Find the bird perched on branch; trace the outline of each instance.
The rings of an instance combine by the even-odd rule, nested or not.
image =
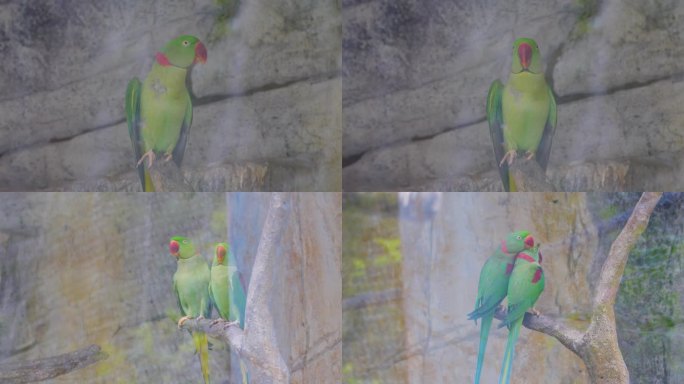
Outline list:
[[[475,384],[479,383],[490,328],[496,309],[506,296],[509,284],[509,279],[513,270],[516,254],[534,246],[534,240],[527,230],[509,233],[501,244],[487,260],[481,270],[476,301],[475,310],[467,315],[470,320],[482,319],[480,333],[480,340],[475,378]]]
[[[193,318],[208,318],[211,314],[211,305],[209,292],[210,272],[207,262],[196,250],[194,245],[188,238],[177,236],[171,238],[169,246],[170,253],[177,258],[177,269],[173,277],[173,289],[176,295],[180,311],[182,315],[178,322],[179,327],[187,320]],[[201,369],[205,384],[209,384],[208,341],[205,332],[193,331],[191,333],[200,361]]]
[[[545,172],[548,162],[551,145],[556,125],[556,102],[552,91],[544,77],[540,52],[536,42],[529,38],[519,38],[514,42],[512,63],[508,83],[504,86],[499,80],[495,80],[490,87],[487,100],[486,112],[496,160],[505,191],[516,191],[515,182],[507,170],[517,156],[519,151],[523,151],[527,159],[535,158]]]
[[[154,64],[143,83],[135,77],[129,82],[126,93],[125,107],[128,129],[134,150],[137,169],[144,191],[155,191],[150,177],[144,166],[144,160],[148,159],[148,168],[152,166],[157,153],[161,153],[166,161],[173,160],[180,167],[183,157],[193,116],[191,98],[186,86],[186,77],[189,69],[197,62],[206,63],[207,55],[206,48],[198,38],[188,35],[182,35],[168,42],[161,51],[156,53]]]
[[[237,266],[237,261],[228,244],[226,243],[218,243],[215,247],[213,260],[211,270],[211,278],[209,288],[211,299],[219,314],[222,319],[232,322],[236,322],[244,330],[245,322],[246,296],[244,287],[241,280]],[[240,362],[240,368],[243,384],[249,383],[247,370],[241,359]]]

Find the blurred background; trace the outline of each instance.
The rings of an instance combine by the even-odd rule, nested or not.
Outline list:
[[[176,260],[168,251],[169,237],[182,234],[194,240],[203,256],[209,261],[213,255],[212,242],[228,241],[244,280],[248,286],[271,198],[271,194],[245,193],[220,194],[190,193],[137,194],[133,193],[4,193],[0,199],[0,211],[4,218],[0,224],[0,363],[19,362],[62,354],[96,343],[109,355],[108,359],[46,382],[59,383],[196,383],[202,380],[199,363],[190,334],[177,329],[176,322],[180,316],[172,286],[172,276],[176,269]],[[288,194],[289,214],[276,251],[273,279],[277,291],[270,294],[269,309],[277,320],[275,324],[276,345],[291,371],[292,383],[339,382],[341,365],[340,251],[341,241],[340,194],[316,194]],[[221,342],[215,342],[210,355],[211,378],[214,383],[239,382],[239,369],[230,370],[230,353]]]
[[[343,383],[464,383],[473,381],[479,340],[479,327],[465,317],[473,309],[481,266],[511,230],[529,230],[542,247],[546,286],[535,307],[541,312],[579,328],[588,323],[594,286],[612,242],[624,225],[640,195],[636,193],[608,194],[522,193],[346,193],[343,200]],[[654,211],[648,227],[631,253],[621,283],[615,306],[620,347],[633,383],[681,383],[684,379],[684,262],[684,193],[665,193]],[[588,376],[583,362],[552,337],[523,327],[516,348],[511,383],[588,383]],[[492,327],[489,338],[482,379],[483,383],[497,382],[508,331]]]
[[[487,91],[495,78],[506,82],[510,68],[512,43],[518,37],[532,37],[538,42],[545,67],[545,76],[555,93],[558,106],[558,123],[551,151],[547,176],[562,191],[603,191],[684,190],[684,134],[684,81],[684,2],[676,0],[519,0],[451,1],[429,0],[343,0],[343,109],[345,124],[343,140],[343,174],[345,191],[393,190],[502,191],[485,114]]]
[[[152,65],[154,54],[177,35],[191,34],[201,38],[208,50],[208,63],[194,67],[189,83],[194,97],[194,118],[183,163],[186,178],[197,190],[341,190],[341,85],[339,74],[341,55],[341,14],[338,0],[294,0],[275,4],[265,0],[134,1],[82,0],[13,0],[0,2],[0,85],[0,190],[72,190],[103,191],[140,190],[134,170],[135,161],[125,122],[124,99],[128,81],[136,76],[143,80]]]

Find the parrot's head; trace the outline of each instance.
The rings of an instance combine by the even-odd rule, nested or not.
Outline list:
[[[213,265],[228,265],[228,260],[227,256],[229,251],[229,247],[227,243],[223,242],[225,243],[220,243],[216,244],[215,248],[215,252],[214,256]]]
[[[534,238],[530,235],[528,231],[516,231],[508,234],[503,242],[502,247],[502,251],[506,253],[515,254],[524,250],[534,247]]]
[[[536,42],[530,38],[519,38],[514,42],[513,49],[513,57],[511,71],[513,73],[519,73],[526,71],[534,74],[538,74],[542,72],[542,66],[539,48]]]
[[[540,247],[541,243],[540,245],[539,243],[534,246],[521,252],[529,256],[535,260],[537,262],[541,264],[542,258]]]
[[[176,236],[171,238],[169,245],[169,250],[171,254],[177,258],[182,259],[187,259],[191,257],[196,254],[194,246],[190,240],[184,237]]]
[[[207,59],[207,53],[206,48],[202,42],[197,37],[189,35],[182,35],[168,42],[161,51],[156,53],[156,59],[157,63],[163,66],[173,66],[181,68],[187,68],[198,62],[205,63]]]

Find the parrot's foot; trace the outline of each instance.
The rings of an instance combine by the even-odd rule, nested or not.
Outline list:
[[[198,320],[202,320],[206,318],[202,315],[198,316],[196,319]]]
[[[184,322],[190,319],[192,319],[192,317],[188,316],[182,316],[178,321],[178,328],[180,329]]]
[[[172,153],[167,153],[164,158],[164,162],[168,162],[168,161],[172,160],[173,156],[172,157]]]
[[[536,316],[539,317],[541,314],[541,312],[535,308],[534,307],[530,309],[530,312]]]
[[[514,160],[517,155],[517,151],[512,149],[511,149],[504,155],[499,165],[500,167],[505,163],[503,162],[507,162],[509,166],[513,163]]]
[[[218,319],[213,320],[210,325],[211,326],[213,326],[218,323],[222,321],[226,321],[226,320],[222,318],[218,318]]]
[[[148,168],[152,168],[151,167],[156,157],[155,152],[154,154],[153,150],[149,150],[144,154],[142,156],[137,163],[136,167],[143,163],[145,158],[148,158]]]
[[[526,154],[526,160],[530,160],[534,158],[535,156],[535,152],[531,151],[527,151]]]

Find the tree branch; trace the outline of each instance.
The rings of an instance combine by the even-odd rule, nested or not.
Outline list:
[[[251,361],[253,367],[258,367],[261,374],[254,375],[257,382],[289,382],[290,374],[287,364],[278,347],[275,323],[280,320],[271,312],[270,297],[275,291],[282,288],[274,286],[274,275],[278,273],[276,260],[277,248],[282,235],[285,230],[290,210],[290,199],[287,193],[273,193],[271,199],[269,210],[262,231],[252,272],[247,295],[248,299],[245,320],[246,325],[245,330],[246,338],[244,347],[251,354],[258,354],[260,358]]]
[[[90,346],[76,351],[56,356],[34,360],[26,362],[17,362],[0,364],[0,382],[10,384],[28,383],[50,379],[93,364],[108,357],[106,353],[102,352],[100,347],[96,345],[90,345]]]
[[[620,233],[611,246],[608,256],[603,265],[600,275],[594,299],[594,312],[599,306],[606,305],[613,305],[615,301],[617,293],[628,257],[636,242],[648,225],[649,219],[662,194],[661,192],[644,192],[636,205],[630,217]]]
[[[618,343],[614,309],[613,307],[619,286],[629,254],[647,226],[651,215],[662,194],[658,192],[644,192],[637,203],[625,225],[611,246],[609,254],[603,265],[596,290],[590,322],[585,331],[570,327],[547,316],[536,316],[526,312],[523,322],[525,327],[554,337],[583,360],[586,366],[592,382],[611,383],[622,383],[629,382],[629,373],[623,359]],[[501,320],[505,315],[503,308],[498,308],[495,317]]]
[[[519,159],[512,164],[509,168],[509,172],[515,181],[516,186],[518,191],[522,192],[529,191],[543,192],[550,191],[555,191],[555,188],[546,177],[544,172],[538,163],[534,160]]]
[[[193,188],[185,180],[181,171],[174,161],[164,161],[164,159],[159,159],[153,163],[152,167],[148,168],[149,173],[156,192],[192,192]]]
[[[203,332],[216,339],[224,341],[230,346],[232,351],[242,358],[252,361],[260,360],[259,356],[250,355],[249,352],[244,350],[244,331],[234,322],[229,322],[223,319],[202,319],[190,318],[182,324],[181,329],[186,329],[190,331],[198,331]]]
[[[546,334],[555,338],[565,346],[579,356],[580,354],[580,348],[583,342],[584,332],[578,330],[567,326],[563,323],[548,316],[542,315],[537,316],[530,313],[525,313],[523,323],[526,328]],[[495,313],[495,318],[499,320],[504,320],[507,311],[501,305]]]

